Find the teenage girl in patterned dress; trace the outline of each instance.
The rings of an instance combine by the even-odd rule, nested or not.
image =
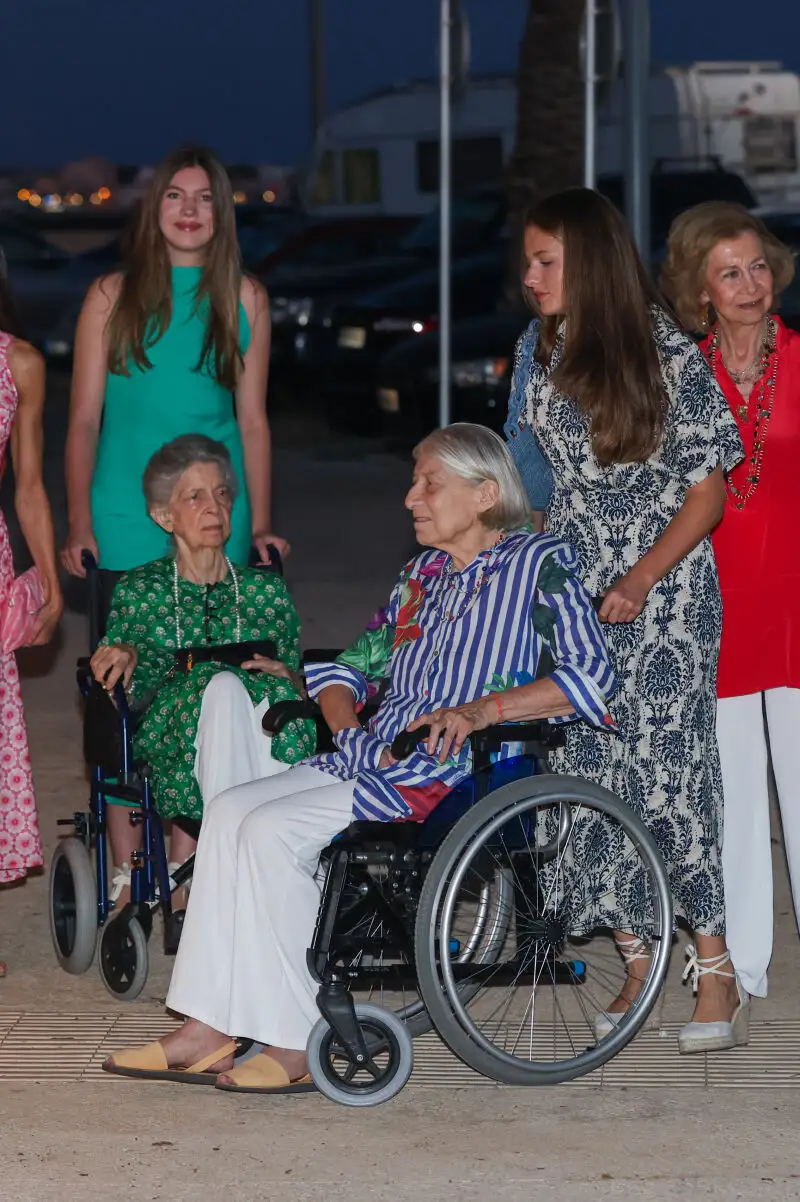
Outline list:
[[[42,645],[50,639],[62,612],[62,598],[58,578],[51,513],[42,478],[42,424],[45,384],[44,360],[31,345],[15,337],[11,331],[16,329],[4,267],[0,261],[0,461],[4,466],[9,445],[15,480],[14,504],[19,524],[33,560],[43,579],[46,599],[33,642]],[[43,863],[17,665],[14,654],[0,655],[0,886],[25,878],[29,868],[40,867]],[[7,526],[0,510],[0,607],[15,576],[11,546]],[[5,974],[5,965],[0,961],[0,976]]]

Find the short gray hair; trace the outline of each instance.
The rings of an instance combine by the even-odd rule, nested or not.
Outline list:
[[[143,489],[148,512],[168,506],[176,486],[184,473],[192,466],[199,463],[210,463],[218,466],[232,497],[237,495],[238,483],[228,448],[221,442],[200,434],[185,434],[165,444],[150,458],[143,475]]]
[[[481,522],[490,529],[513,530],[523,526],[531,520],[530,504],[520,476],[503,439],[486,427],[470,423],[455,423],[429,435],[416,446],[413,453],[415,461],[424,451],[435,456],[447,469],[476,486],[488,480],[496,483],[499,491],[498,501],[492,508],[481,515]]]

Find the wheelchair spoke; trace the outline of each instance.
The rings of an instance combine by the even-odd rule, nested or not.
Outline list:
[[[459,856],[451,858],[452,875],[438,893],[436,927],[441,958],[437,971],[448,1006],[431,1008],[444,1039],[470,1065],[510,1083],[525,1083],[519,1074],[566,1080],[601,1064],[642,1024],[666,968],[664,936],[670,932],[670,899],[664,875],[647,844],[638,838],[637,819],[617,802],[576,797],[576,782],[570,782],[569,800],[559,800],[557,783],[549,794],[539,787],[529,801],[517,785],[518,803],[498,811],[494,821],[477,821]],[[655,949],[642,984],[643,1000],[631,1019],[596,1038],[595,1024],[621,992],[626,980],[626,968],[613,943],[613,930],[629,929],[627,924],[638,928]],[[476,954],[461,966],[444,951],[456,944],[466,917],[479,915],[491,878],[506,880],[508,902],[497,908],[496,950],[489,959],[481,955],[480,937],[475,938]]]

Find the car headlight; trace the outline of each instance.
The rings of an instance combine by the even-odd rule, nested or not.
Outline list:
[[[451,365],[451,378],[453,387],[459,388],[480,387],[490,387],[497,383],[506,373],[510,361],[506,356],[502,358],[487,358],[456,362]],[[431,381],[438,382],[439,378],[439,367],[431,369],[428,373],[428,377]]]
[[[291,321],[300,326],[308,326],[313,312],[313,299],[309,297],[293,298],[279,296],[271,298],[271,316],[273,325],[281,324],[287,321]]]

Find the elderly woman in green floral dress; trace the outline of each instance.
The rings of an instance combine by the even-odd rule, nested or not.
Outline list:
[[[122,679],[133,705],[144,710],[135,737],[135,754],[151,765],[155,804],[163,818],[200,818],[206,801],[228,788],[272,774],[304,759],[314,750],[314,724],[293,722],[273,740],[262,734],[261,717],[274,702],[299,696],[299,619],[282,577],[275,572],[234,566],[225,554],[236,482],[226,447],[202,435],[185,435],[162,447],[150,460],[142,482],[149,516],[173,536],[175,553],[124,573],[115,589],[105,637],[92,658],[93,676],[110,691]],[[211,657],[180,670],[175,654],[177,650],[258,641],[271,641],[277,654],[274,660],[256,653],[236,667]],[[109,825],[114,861],[118,868],[112,890],[120,898],[130,881],[127,858],[133,844],[126,811],[111,808]],[[193,851],[194,841],[176,826],[172,837],[171,861],[178,865]]]

